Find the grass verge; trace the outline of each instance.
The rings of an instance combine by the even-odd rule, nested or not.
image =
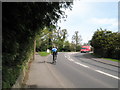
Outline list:
[[[108,58],[101,58],[103,59],[112,61],[119,62],[120,62],[120,60]]]
[[[51,53],[43,52],[38,52],[40,56],[46,56],[50,54]]]
[[[120,60],[116,59],[108,58],[104,58],[99,55],[93,54],[95,53],[92,53],[90,54],[97,58],[102,58],[100,59],[108,60],[116,62],[120,62]]]

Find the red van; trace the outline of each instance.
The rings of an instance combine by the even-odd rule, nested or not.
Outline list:
[[[80,49],[81,53],[86,53],[91,51],[91,46],[82,46],[81,51]]]

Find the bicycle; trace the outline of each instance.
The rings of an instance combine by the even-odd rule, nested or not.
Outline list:
[[[57,54],[55,53],[53,53],[53,64],[56,64],[57,56]]]

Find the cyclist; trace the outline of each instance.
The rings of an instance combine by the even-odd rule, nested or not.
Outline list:
[[[56,63],[57,55],[57,49],[58,48],[54,47],[52,49],[53,61],[52,63]]]

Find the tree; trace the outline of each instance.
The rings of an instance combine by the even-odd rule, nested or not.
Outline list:
[[[120,57],[119,58],[120,50],[120,43],[119,45],[120,37],[119,39],[120,35],[119,33],[112,33],[112,31],[109,31],[105,29],[104,31],[101,27],[100,29],[97,29],[97,30],[94,34],[91,41],[91,45],[94,47],[94,53],[100,55],[102,57],[116,58],[119,59]]]
[[[110,40],[109,40],[109,38],[112,33],[111,31],[104,30],[101,27],[100,30],[98,28],[97,31],[94,34],[92,38],[92,43],[91,44],[94,47],[94,50],[95,50],[94,52],[101,55],[101,56],[106,56],[107,54],[105,54],[107,52],[107,49],[108,47],[106,45],[110,45],[108,44]],[[102,55],[101,54],[102,54]]]
[[[51,27],[46,27],[41,31],[43,32],[39,33],[39,35],[37,37],[37,51],[46,51],[47,49],[51,49],[53,45],[53,39],[55,38],[55,34],[56,28],[54,25],[49,26]]]
[[[70,44],[70,50],[72,51],[76,51],[75,45],[72,41]]]
[[[64,51],[69,52],[71,51],[70,45],[69,41],[65,41],[64,45],[64,49],[63,47]]]
[[[79,50],[81,49],[77,46],[80,46],[81,39],[82,40],[80,35],[78,33],[80,32],[76,31],[75,32],[75,33],[72,37],[72,42],[75,46],[75,49],[76,51]]]
[[[57,40],[59,49],[61,52],[63,50],[65,41],[67,37],[67,30],[65,29],[61,30],[58,30],[57,32],[57,36],[58,42]]]
[[[70,8],[71,10],[71,4],[73,3],[67,2],[55,2],[57,3],[49,2],[3,2],[2,5],[2,25],[3,30],[2,35],[3,33],[2,42],[2,54],[3,76],[5,76],[1,79],[3,80],[2,86],[3,84],[3,88],[10,88],[15,82],[20,72],[22,65],[27,61],[31,54],[33,50],[33,47],[36,36],[45,26],[49,27],[51,25],[55,25],[59,19],[66,17],[65,16],[64,10],[63,12],[61,8]]]
[[[48,46],[49,44],[48,49],[52,49],[53,43],[52,38],[53,40],[53,34],[56,29],[57,28],[53,25],[49,26],[51,27],[48,27],[49,32],[49,36],[47,37],[49,37],[49,41]]]
[[[36,42],[37,43],[36,46],[36,50],[39,51],[45,51],[50,47],[49,44],[49,39],[51,39],[50,34],[51,34],[51,30],[50,32],[46,26],[37,36],[36,39],[37,39]]]
[[[41,35],[36,36],[38,37],[37,40],[37,45],[36,43],[37,47],[37,51],[46,51],[49,47],[49,49],[53,48],[51,47],[54,46],[54,45],[58,47],[58,51],[62,51],[62,49],[63,49],[65,45],[64,46],[65,41],[67,38],[67,30],[66,29],[60,30],[56,30],[55,26],[54,28],[50,28],[46,27],[47,28],[44,28],[40,34]]]

